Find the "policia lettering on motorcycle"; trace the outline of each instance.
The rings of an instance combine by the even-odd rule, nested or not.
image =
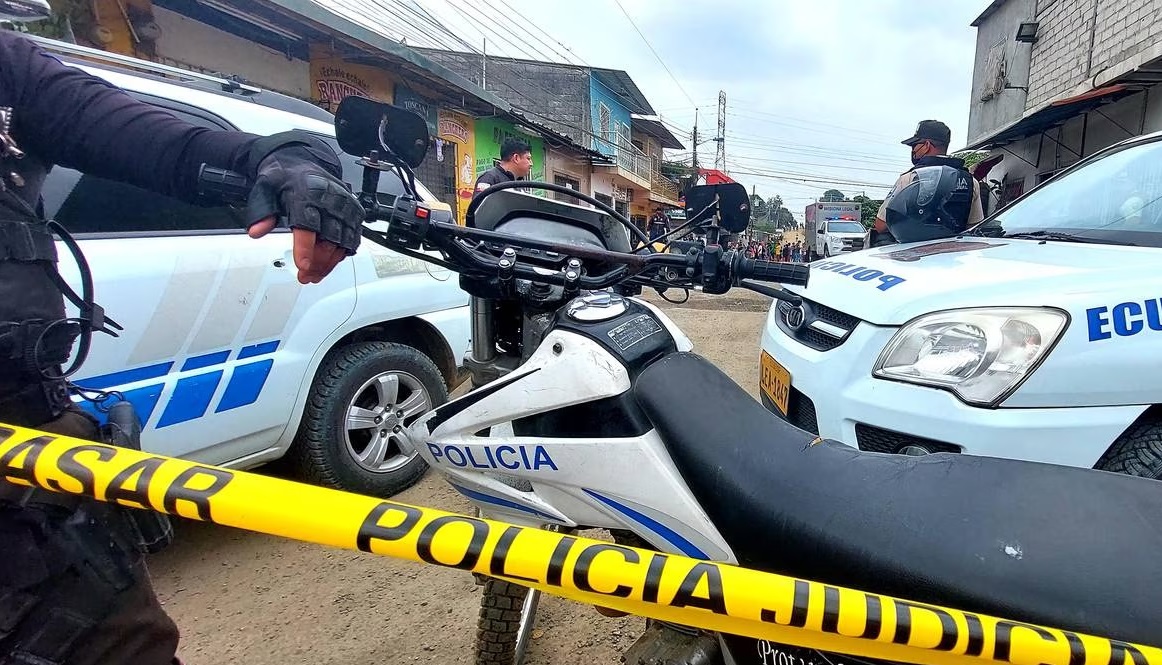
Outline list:
[[[911,148],[912,168],[901,175],[879,209],[871,235],[869,246],[881,246],[895,242],[906,243],[952,237],[983,220],[983,213],[979,183],[967,169],[963,159],[947,156],[952,131],[943,123],[935,120],[924,120],[919,123],[915,134],[901,142]],[[934,205],[932,196],[939,194],[940,200]]]
[[[267,137],[196,127],[134,98],[107,83],[55,59],[18,33],[0,31],[0,349],[0,422],[133,447],[141,426],[129,403],[108,396],[110,424],[102,426],[74,404],[69,377],[84,360],[93,331],[115,335],[120,328],[94,301],[87,267],[67,232],[40,216],[40,188],[54,163],[202,205],[221,205],[224,201],[198,192],[202,165],[245,173],[253,184],[247,204],[250,237],[259,238],[280,224],[292,228],[298,280],[304,284],[318,282],[358,247],[364,210],[344,185],[338,157],[326,144],[306,134],[290,132]],[[179,631],[160,606],[149,581],[142,555],[165,545],[171,532],[165,516],[0,481],[0,650],[0,665],[92,665],[110,663],[157,665],[174,663]],[[76,294],[57,272],[56,231],[82,267],[82,294]],[[30,460],[0,458],[0,468],[19,468]],[[65,297],[79,310],[78,316],[66,317]],[[76,358],[65,368],[77,340]]]

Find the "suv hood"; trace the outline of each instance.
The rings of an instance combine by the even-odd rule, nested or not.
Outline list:
[[[1028,306],[1063,305],[1078,294],[1111,292],[1156,271],[1162,249],[1033,240],[966,237],[954,240],[881,247],[812,263],[808,288],[789,288],[811,300],[877,325],[899,325],[928,312],[966,307],[1016,305]]]

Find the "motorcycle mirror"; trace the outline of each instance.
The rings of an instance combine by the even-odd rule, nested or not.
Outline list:
[[[716,212],[720,214],[720,226],[729,233],[736,234],[745,231],[749,224],[751,209],[750,198],[744,186],[738,183],[722,183],[710,185],[702,185],[691,187],[686,193],[686,209],[689,214],[694,214],[699,223],[710,219]]]
[[[47,19],[51,16],[52,10],[47,0],[0,0],[0,21],[25,23]]]
[[[373,151],[384,152],[395,157],[412,168],[416,168],[424,161],[430,139],[426,122],[422,117],[403,108],[357,96],[348,96],[341,101],[335,115],[336,138],[342,150],[350,155],[367,156]]]

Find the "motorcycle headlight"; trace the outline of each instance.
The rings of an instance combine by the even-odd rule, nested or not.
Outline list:
[[[1037,366],[1056,342],[1068,324],[1068,315],[1060,310],[1044,308],[990,308],[946,311],[919,317],[901,328],[884,349],[873,368],[873,376],[950,390],[965,402],[979,406],[994,406],[1014,391]]]

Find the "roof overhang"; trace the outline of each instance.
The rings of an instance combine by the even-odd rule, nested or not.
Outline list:
[[[601,84],[614,93],[631,113],[650,116],[656,115],[656,111],[652,107],[647,99],[630,76],[627,71],[598,68],[591,68],[591,75],[598,80]]]
[[[634,114],[632,117],[632,129],[635,134],[639,132],[649,135],[657,139],[663,148],[672,149],[684,149],[684,146],[663,123],[659,120],[644,117]]]
[[[1026,114],[1021,118],[967,145],[965,149],[989,149],[1031,136],[1037,135],[1074,117],[1138,92],[1139,89],[1125,84],[1113,84],[1052,102]]]
[[[970,25],[972,27],[979,27],[984,21],[1004,4],[1008,0],[993,0]]]

